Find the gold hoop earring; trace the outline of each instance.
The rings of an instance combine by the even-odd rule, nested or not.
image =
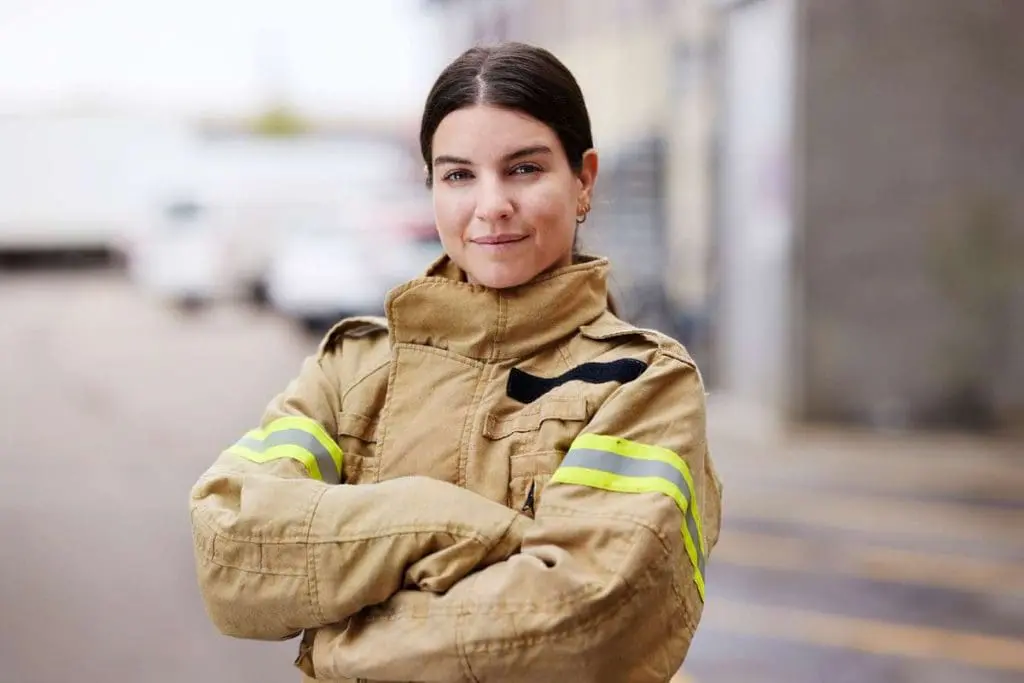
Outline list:
[[[582,207],[581,213],[577,214],[576,222],[577,226],[581,225],[586,222],[588,216],[591,209],[589,202]]]

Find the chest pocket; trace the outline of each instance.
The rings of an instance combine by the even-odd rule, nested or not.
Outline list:
[[[534,403],[510,413],[489,413],[485,422],[483,432],[489,459],[507,459],[509,475],[506,505],[532,517],[541,499],[544,487],[560,464],[566,452],[589,418],[588,401],[581,395],[549,395]]]
[[[378,423],[375,419],[355,413],[339,413],[337,417],[337,432],[336,439],[343,452],[343,483],[350,484],[370,483],[376,480],[376,460],[374,456]]]

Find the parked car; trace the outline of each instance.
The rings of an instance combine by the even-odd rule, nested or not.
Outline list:
[[[291,244],[290,234],[300,225],[316,223],[326,212],[343,211],[346,225],[360,225],[361,216],[372,215],[379,225],[393,224],[383,213],[398,208],[405,202],[396,202],[394,196],[384,197],[381,192],[415,194],[405,189],[414,187],[424,196],[421,165],[407,139],[393,134],[373,134],[355,129],[282,138],[266,137],[241,133],[212,136],[203,148],[202,182],[218,205],[224,207],[225,234],[224,267],[230,297],[262,304],[268,302],[269,274],[272,261],[281,261],[276,251],[283,244]],[[303,241],[297,234],[296,244]]]
[[[186,199],[168,204],[152,224],[137,234],[129,255],[129,273],[143,291],[182,309],[194,310],[204,307],[220,297],[222,286],[221,269],[222,239],[218,229],[214,209],[194,200]]]
[[[267,292],[270,305],[284,315],[295,320],[310,332],[321,332],[340,318],[358,315],[383,315],[386,295],[390,289],[424,272],[431,261],[440,254],[440,244],[435,238],[415,236],[388,228],[371,229],[349,225],[337,219],[325,219],[298,226],[281,237],[271,257],[267,280]]]

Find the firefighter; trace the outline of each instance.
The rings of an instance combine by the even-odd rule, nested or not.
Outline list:
[[[609,260],[576,251],[577,233],[591,209],[599,165],[584,99],[572,74],[548,51],[516,42],[465,51],[440,74],[427,99],[419,138],[444,253],[422,276],[393,289],[386,298],[386,316],[342,319],[325,335],[286,388],[271,400],[257,426],[224,450],[191,490],[190,507],[199,585],[209,616],[222,634],[268,640],[297,638],[297,667],[309,679],[351,681],[543,681],[667,683],[684,661],[704,608],[707,561],[720,533],[721,490],[705,434],[705,391],[694,361],[680,342],[622,321],[608,305]]]

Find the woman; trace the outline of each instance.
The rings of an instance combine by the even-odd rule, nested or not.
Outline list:
[[[719,534],[721,491],[706,444],[704,392],[698,371],[682,345],[662,335],[630,326],[608,310],[608,261],[574,253],[577,231],[590,209],[598,169],[585,102],[571,73],[547,51],[517,43],[466,51],[441,74],[426,102],[420,140],[444,256],[422,277],[393,290],[386,301],[387,318],[344,319],[330,331],[290,385],[270,403],[259,426],[221,454],[192,490],[191,509],[200,587],[211,618],[223,634],[256,639],[286,639],[303,633],[297,665],[308,676],[326,680],[667,682],[681,665],[703,610],[705,561]]]

